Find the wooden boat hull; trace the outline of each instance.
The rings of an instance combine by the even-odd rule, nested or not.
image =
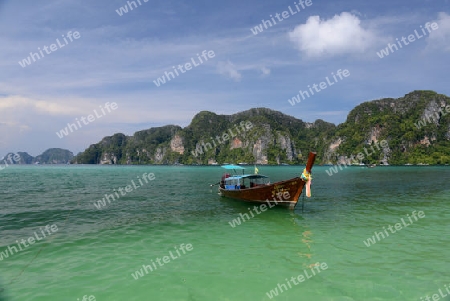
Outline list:
[[[276,182],[277,183],[258,185],[259,186],[240,189],[227,189],[223,186],[219,186],[219,193],[223,196],[244,201],[262,204],[267,202],[270,206],[277,205],[286,206],[293,210],[309,178],[309,176],[304,179],[301,177],[297,177],[287,180]],[[311,170],[314,164],[316,153],[311,151],[309,154],[307,163],[305,169],[309,175],[311,174]]]
[[[272,184],[237,190],[229,190],[219,187],[219,191],[222,196],[249,202],[286,206],[293,210],[303,190],[305,183],[300,177],[290,179],[278,182]]]

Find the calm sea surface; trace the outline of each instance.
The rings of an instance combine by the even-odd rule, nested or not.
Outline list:
[[[101,166],[10,166],[0,172],[0,291],[0,301],[31,300],[41,301],[86,300],[134,300],[206,300],[316,300],[416,300],[445,292],[450,285],[450,167],[407,167],[347,168],[330,177],[326,172],[327,167],[313,167],[312,198],[306,199],[303,213],[300,202],[295,211],[279,208],[270,209],[233,228],[229,222],[249,211],[249,204],[223,198],[209,184],[217,182],[222,173],[221,167]],[[304,167],[261,167],[259,173],[271,176],[272,182],[299,175]],[[94,204],[108,194],[121,193],[125,194],[98,210]],[[295,284],[290,279],[306,273],[311,277]],[[146,183],[142,179],[143,173],[154,173],[155,179]],[[47,225],[56,225],[58,230],[51,235],[43,229]],[[423,211],[425,217],[413,219],[413,211]],[[134,273],[153,263],[154,270],[141,270],[142,276]],[[268,296],[277,287],[278,296]],[[368,237],[376,242],[368,247]],[[17,246],[23,238],[27,246],[22,245]],[[311,276],[315,266],[316,275]]]

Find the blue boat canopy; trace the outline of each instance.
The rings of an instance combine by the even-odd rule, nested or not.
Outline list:
[[[226,165],[220,166],[225,169],[241,170],[245,170],[245,168],[237,165],[229,164],[230,165]]]

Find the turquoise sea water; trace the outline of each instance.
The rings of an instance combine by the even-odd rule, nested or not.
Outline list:
[[[222,173],[221,167],[149,166],[12,166],[0,171],[1,194],[0,203],[0,254],[24,239],[39,236],[42,240],[0,260],[0,301],[31,300],[82,300],[83,296],[93,296],[97,300],[325,300],[419,300],[445,290],[450,284],[450,264],[448,260],[450,241],[450,167],[407,167],[347,168],[332,176],[327,176],[326,167],[313,167],[312,198],[306,200],[303,213],[300,203],[295,211],[279,208],[270,209],[233,228],[229,222],[245,213],[249,214],[249,204],[223,198],[208,185],[218,181]],[[93,203],[134,181],[138,184],[144,173],[154,173],[155,179],[138,188],[128,187],[129,192],[99,210]],[[259,167],[260,173],[268,175],[275,181],[299,175],[303,167]],[[408,225],[384,238],[367,247],[365,241],[375,233],[401,222],[402,217]],[[317,274],[288,288],[287,280],[294,276],[309,274],[315,265]],[[136,279],[131,275],[153,262],[158,268]],[[58,231],[43,239],[40,227],[56,224]],[[279,285],[288,289],[272,299],[266,294]],[[408,220],[414,210],[423,212],[424,218]],[[191,244],[192,250],[182,253],[181,244]],[[158,265],[157,259],[169,255],[169,260]],[[317,273],[320,264],[328,267]],[[438,300],[450,300],[449,296]]]

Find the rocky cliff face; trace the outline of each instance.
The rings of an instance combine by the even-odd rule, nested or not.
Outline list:
[[[281,149],[286,151],[286,157],[288,161],[293,161],[295,156],[295,148],[292,143],[291,140],[291,138],[287,135],[282,135],[282,134],[278,132],[278,136],[276,142],[278,144],[279,144]]]
[[[347,158],[374,147],[373,151],[368,152],[357,162],[394,164],[415,163],[450,163],[450,98],[431,91],[415,91],[397,99],[389,98],[362,103],[350,112],[345,122],[337,127],[322,120],[318,120],[313,123],[307,123],[279,112],[263,108],[257,108],[231,115],[219,115],[206,111],[198,113],[193,119],[190,125],[184,128],[172,125],[140,131],[131,136],[119,134],[104,138],[97,144],[92,145],[77,157],[77,163],[112,164],[214,164],[246,162],[252,164],[300,164],[305,162],[309,151],[316,151],[318,155],[316,160],[318,164],[343,162]],[[383,148],[376,148],[382,141],[386,141],[388,146]]]
[[[97,144],[92,145],[76,158],[76,163],[112,164],[172,164],[176,163],[191,164],[219,164],[225,162],[242,162],[262,164],[299,163],[305,158],[297,157],[310,146],[305,143],[297,143],[300,132],[305,136],[310,132],[302,121],[272,110],[262,108],[258,108],[232,115],[219,115],[209,112],[201,112],[194,117],[190,125],[185,128],[174,126],[168,126],[141,131],[129,137],[122,134],[117,134],[103,139]],[[329,128],[334,129],[334,125],[326,123]]]
[[[101,157],[99,164],[117,164],[118,160],[116,155],[114,153],[104,152]]]
[[[415,91],[397,99],[391,98],[362,103],[350,112],[346,122],[340,125],[335,134],[340,138],[331,142],[325,157],[326,161],[335,162],[342,162],[344,158],[368,148],[382,140],[386,140],[390,146],[377,151],[361,160],[364,163],[401,164],[411,163],[446,164],[450,163],[450,135],[448,131],[450,120],[450,98],[431,91]]]
[[[171,140],[170,143],[170,147],[172,152],[175,152],[181,154],[181,155],[184,154],[185,149],[184,148],[183,139],[179,135],[175,135]]]

